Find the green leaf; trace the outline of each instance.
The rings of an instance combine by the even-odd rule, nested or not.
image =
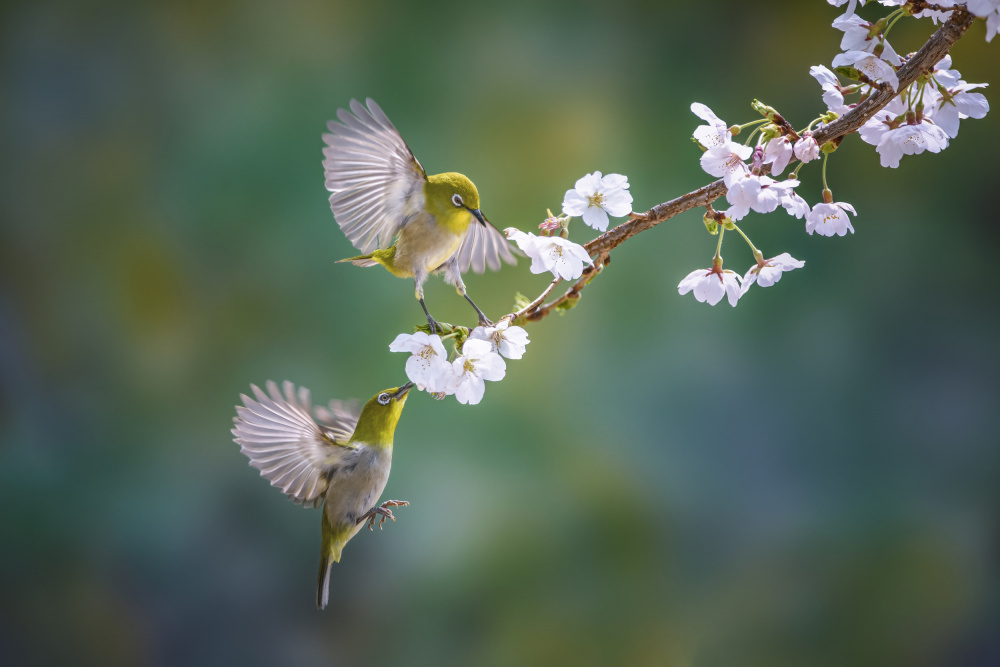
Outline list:
[[[566,299],[555,306],[555,310],[559,312],[561,316],[576,306],[580,300],[580,296],[578,293],[577,295],[568,297]]]

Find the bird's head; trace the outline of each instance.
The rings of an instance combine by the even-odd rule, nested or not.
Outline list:
[[[382,390],[370,399],[363,408],[351,440],[374,445],[392,446],[394,433],[408,394],[414,385],[411,381],[403,385]]]
[[[478,190],[472,181],[456,171],[429,176],[425,189],[426,205],[428,209],[439,220],[451,226],[461,226],[461,232],[474,219],[485,226],[487,221],[480,210],[480,202]]]

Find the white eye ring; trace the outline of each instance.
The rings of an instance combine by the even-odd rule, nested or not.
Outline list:
[[[385,405],[389,403],[390,397],[388,393],[381,393],[377,399],[380,404]]]
[[[464,204],[462,197],[457,193],[452,196],[451,202],[457,207],[462,207]]]

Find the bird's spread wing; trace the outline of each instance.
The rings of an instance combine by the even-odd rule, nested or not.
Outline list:
[[[360,404],[355,400],[345,401],[335,399],[330,401],[329,407],[315,406],[313,411],[324,433],[337,442],[347,442],[355,430],[360,414]]]
[[[273,381],[266,384],[268,394],[252,384],[255,400],[242,394],[243,406],[238,406],[232,432],[243,453],[250,459],[250,465],[259,470],[261,475],[295,502],[307,507],[316,507],[321,503],[331,476],[342,466],[350,463],[357,454],[357,449],[347,444],[357,422],[357,416],[332,419],[324,429],[312,417],[309,389],[297,388],[289,381],[284,382],[282,393]]]
[[[323,134],[326,188],[333,193],[330,197],[331,209],[342,230],[355,247],[364,253],[388,247],[408,216],[422,205],[426,173],[398,132],[378,105],[369,97],[366,107],[354,99],[349,103],[353,114],[344,109],[338,110],[339,121],[328,122],[329,134]]]
[[[492,270],[500,270],[502,259],[509,264],[516,264],[517,261],[508,242],[503,233],[490,223],[483,225],[474,220],[469,226],[456,255],[458,266],[462,273],[467,272],[470,268],[477,273],[483,273],[487,266]]]

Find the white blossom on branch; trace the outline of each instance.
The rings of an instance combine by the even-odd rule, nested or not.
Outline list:
[[[505,229],[506,237],[515,242],[519,247],[532,260],[530,271],[535,274],[550,272],[556,277],[567,280],[574,280],[582,275],[584,265],[593,265],[593,261],[584,247],[558,236],[541,237],[512,228]]]

